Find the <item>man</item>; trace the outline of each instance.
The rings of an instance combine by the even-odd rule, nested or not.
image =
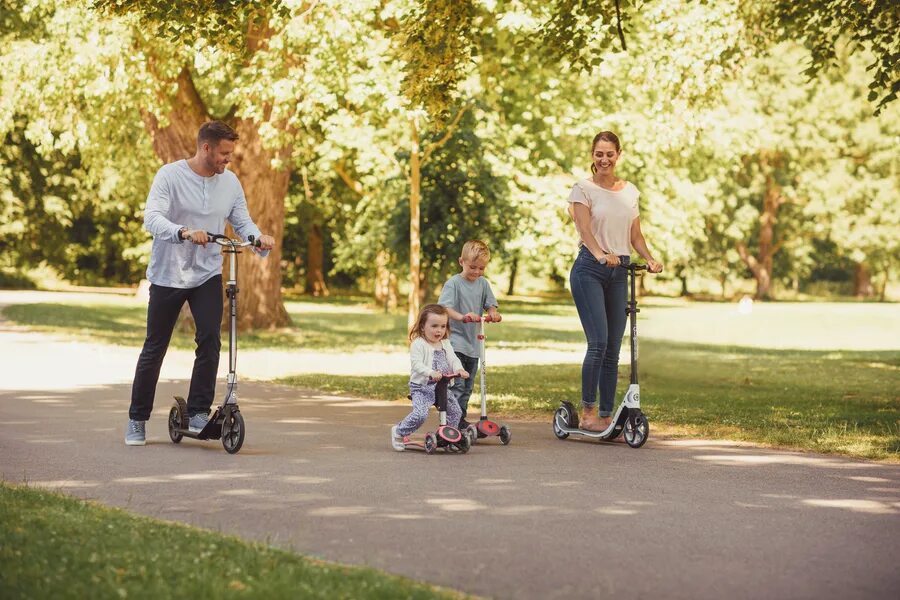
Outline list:
[[[210,241],[206,232],[222,233],[227,219],[242,239],[253,234],[260,242],[264,257],[274,245],[274,238],[261,233],[250,217],[242,188],[236,176],[226,168],[232,157],[238,136],[229,126],[219,121],[210,121],[201,126],[198,134],[196,154],[191,158],[164,165],[156,174],[146,204],[144,226],[154,237],[147,275],[151,284],[147,320],[147,334],[136,368],[125,440],[126,445],[145,445],[146,422],[151,415],[160,369],[182,306],[187,300],[196,326],[196,354],[187,403],[190,431],[198,432],[205,427],[214,396],[221,344],[220,331],[223,309],[222,258],[221,247]]]

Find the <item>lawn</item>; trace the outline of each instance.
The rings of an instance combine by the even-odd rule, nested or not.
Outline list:
[[[133,515],[62,495],[1,483],[0,488],[0,597],[5,599],[46,598],[301,598],[389,598],[463,598],[462,594],[438,589],[366,568],[349,567],[311,559],[262,545],[243,542],[237,538]]]
[[[672,343],[647,343],[641,344],[640,373],[642,407],[655,426],[662,425],[668,435],[696,436],[745,440],[773,446],[849,455],[857,457],[900,461],[900,352],[803,351],[769,350]],[[565,364],[491,368],[488,377],[489,412],[546,419],[562,399],[580,403],[580,365]],[[390,400],[405,399],[407,376],[358,377],[306,375],[287,378],[280,381],[296,386]],[[480,400],[478,382],[470,404],[470,414],[477,414]],[[628,366],[621,366],[619,398],[628,382]]]

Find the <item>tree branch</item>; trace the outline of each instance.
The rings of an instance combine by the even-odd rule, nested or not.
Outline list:
[[[347,186],[347,187],[360,196],[364,196],[363,191],[363,186],[349,175],[344,168],[343,163],[334,163],[334,169],[335,171]]]
[[[619,38],[622,44],[623,51],[627,51],[627,47],[621,22],[620,5],[619,0],[615,0],[615,4],[617,23],[617,30]]]
[[[457,126],[463,115],[471,105],[466,103],[458,112],[446,129],[444,135],[438,140],[426,146],[423,152],[421,160],[421,166],[425,165],[434,151],[444,145],[452,136]]]
[[[741,258],[754,274],[757,274],[759,267],[758,263],[755,257],[748,252],[746,245],[742,242],[737,242],[736,247]]]

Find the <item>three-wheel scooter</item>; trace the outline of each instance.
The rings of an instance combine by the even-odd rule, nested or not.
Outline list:
[[[439,412],[439,426],[437,430],[426,434],[423,441],[411,440],[404,442],[405,449],[422,450],[427,454],[433,454],[437,448],[444,448],[446,452],[455,453],[467,453],[470,448],[470,438],[455,428],[447,425],[446,410],[448,395],[448,386],[451,379],[445,376],[435,383],[435,403]]]
[[[498,437],[502,445],[508,445],[511,439],[511,432],[508,426],[499,424],[488,419],[486,404],[486,372],[485,349],[485,323],[493,321],[489,314],[479,317],[480,328],[477,337],[479,341],[479,361],[480,383],[481,411],[479,421],[475,424],[469,426],[466,430],[470,443],[474,445],[478,439],[489,437]]]
[[[222,252],[233,255],[229,261],[229,277],[226,287],[226,294],[229,299],[230,318],[229,335],[229,371],[227,377],[227,387],[222,404],[217,407],[204,428],[200,432],[190,431],[188,424],[187,404],[183,397],[177,395],[168,417],[168,429],[171,440],[178,444],[184,436],[201,440],[216,440],[221,438],[224,449],[230,454],[235,454],[241,449],[245,436],[245,425],[237,401],[236,355],[237,351],[237,255],[242,247],[260,247],[260,241],[249,235],[246,241],[231,239],[223,235],[206,232],[211,242],[216,243],[223,247]]]
[[[638,381],[638,343],[636,323],[636,314],[641,311],[637,308],[635,282],[637,272],[649,269],[646,265],[629,264],[620,266],[629,271],[630,295],[626,311],[630,319],[630,342],[631,368],[630,383],[623,399],[615,413],[609,426],[604,431],[591,431],[580,428],[578,415],[574,405],[566,400],[555,412],[553,422],[553,431],[557,438],[566,439],[572,434],[594,439],[610,441],[624,433],[625,442],[632,448],[640,448],[649,438],[649,421],[640,408],[640,397]]]

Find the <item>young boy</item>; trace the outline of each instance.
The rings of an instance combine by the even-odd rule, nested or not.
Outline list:
[[[456,398],[461,410],[460,430],[464,430],[469,425],[466,419],[468,402],[472,392],[476,374],[479,364],[479,343],[477,339],[479,324],[475,322],[466,322],[481,317],[485,309],[493,322],[499,322],[502,318],[497,309],[497,302],[492,292],[490,285],[483,275],[490,258],[490,251],[484,242],[477,240],[470,240],[464,244],[459,261],[462,271],[452,277],[444,284],[438,303],[446,308],[450,316],[450,342],[465,371],[470,374],[469,379],[455,378],[449,392]]]

